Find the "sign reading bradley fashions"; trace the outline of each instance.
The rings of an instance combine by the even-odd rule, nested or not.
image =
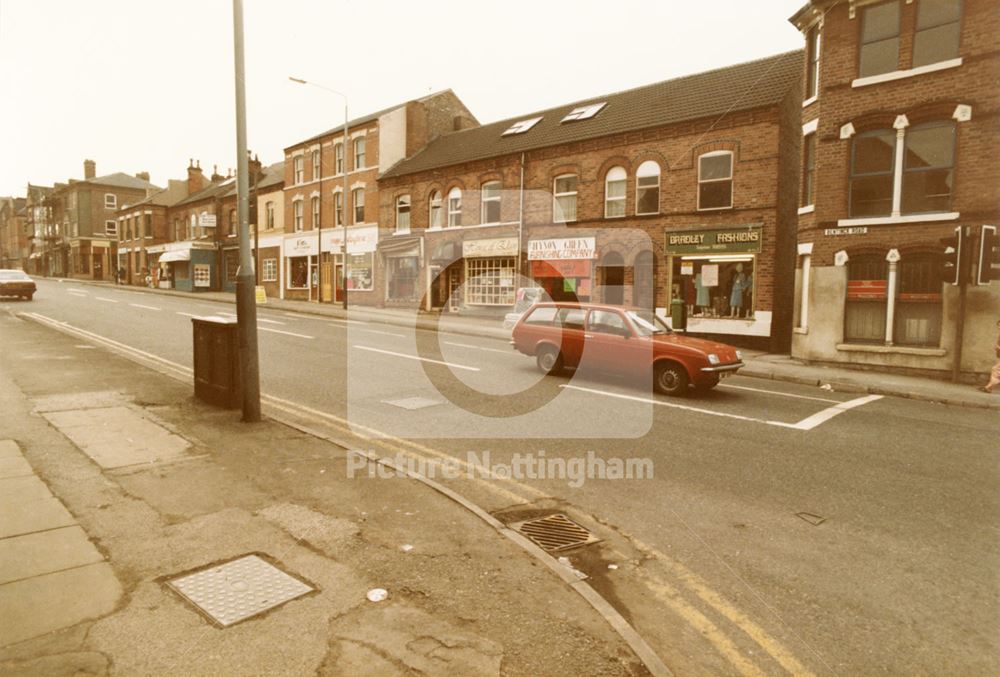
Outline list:
[[[496,239],[472,240],[467,240],[462,242],[462,252],[464,257],[514,256],[517,251],[517,238],[494,238]]]
[[[760,253],[762,234],[760,225],[745,225],[723,229],[672,231],[665,231],[665,254],[672,255],[727,253]]]

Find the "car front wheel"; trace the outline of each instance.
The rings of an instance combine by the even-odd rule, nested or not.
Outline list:
[[[556,348],[550,346],[539,349],[536,356],[536,363],[539,370],[548,375],[558,374],[563,369],[563,362],[561,354]]]
[[[677,396],[687,394],[689,379],[685,369],[680,364],[669,362],[656,365],[654,376],[654,384],[658,392],[668,395]]]

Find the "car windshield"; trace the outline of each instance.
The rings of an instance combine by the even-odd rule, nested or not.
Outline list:
[[[637,311],[631,310],[626,312],[640,336],[648,336],[654,334],[664,334],[672,332],[661,319],[654,313],[650,311]]]
[[[24,280],[29,279],[27,275],[24,272],[15,270],[0,270],[0,280]]]

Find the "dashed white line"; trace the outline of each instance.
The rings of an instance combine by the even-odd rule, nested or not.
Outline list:
[[[512,354],[513,350],[504,350],[479,346],[469,344],[454,342],[444,341],[443,344],[454,346],[478,350],[492,352],[507,354]]]
[[[176,314],[192,318],[201,317],[203,317],[202,316],[190,313],[180,311],[176,311]]]
[[[795,394],[744,386],[740,386],[727,383],[721,383],[716,387],[734,389],[763,393],[771,395],[787,397],[831,403],[836,404],[841,404],[840,400]]]
[[[117,300],[104,297],[95,297],[96,300],[98,300],[111,303],[119,303],[119,301]]]
[[[259,322],[280,325],[284,326],[286,323],[279,321],[262,318],[258,316],[257,321]]]
[[[301,338],[308,339],[313,339],[316,337],[297,333],[265,327],[258,327],[258,331],[263,331],[280,334]]]
[[[151,310],[157,311],[161,310],[160,308],[141,304],[131,303],[129,305],[133,307]]]
[[[385,354],[412,360],[420,361],[444,365],[456,369],[480,372],[480,368],[443,361],[402,353],[380,349],[372,347],[354,344],[353,347],[358,349]]]
[[[390,336],[400,338],[405,338],[405,334],[402,334],[378,330],[363,328],[355,328],[351,331],[358,331],[381,335]],[[343,326],[341,325],[332,325],[335,326]]]

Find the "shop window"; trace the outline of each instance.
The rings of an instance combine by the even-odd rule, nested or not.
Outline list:
[[[391,257],[387,259],[388,289],[388,300],[414,300],[418,299],[419,259],[415,256],[408,256],[404,257]]]
[[[351,191],[351,197],[353,208],[353,223],[357,224],[364,223],[365,217],[364,206],[365,208],[365,193],[363,188],[358,188]]]
[[[343,226],[343,191],[334,192],[334,200],[335,222],[336,226]]]
[[[309,262],[308,257],[293,257],[288,259],[288,277],[287,286],[291,289],[305,289],[308,287],[309,273]]]
[[[293,159],[294,175],[293,180],[294,184],[299,184],[304,183],[304,159],[300,154]]]
[[[898,0],[892,1],[864,8],[861,19],[861,32],[859,56],[859,78],[896,71],[899,67],[900,19],[900,4]]]
[[[439,229],[442,225],[442,197],[440,191],[433,191],[430,196],[429,201],[429,217],[428,221],[430,229]]]
[[[852,141],[850,192],[850,217],[888,216],[892,213],[894,174],[894,153],[896,134],[894,130],[876,130],[856,135]]]
[[[814,132],[805,136],[803,140],[803,156],[802,179],[800,206],[804,207],[814,204],[815,176],[815,170],[817,143],[817,134]]]
[[[923,254],[903,257],[898,264],[898,292],[894,314],[894,343],[906,346],[938,346],[941,338],[942,310],[941,256],[931,254]]]
[[[354,140],[354,170],[363,169],[366,165],[366,141],[365,137],[360,137]]]
[[[481,223],[486,224],[499,223],[501,219],[501,182],[497,181],[492,181],[483,184],[481,188]]]
[[[335,144],[334,148],[335,164],[335,173],[339,175],[344,173],[344,144],[341,142]]]
[[[655,161],[645,161],[639,167],[636,174],[636,213],[640,215],[659,214],[660,174],[660,167]]]
[[[553,216],[554,222],[571,222],[577,220],[577,196],[578,176],[570,174],[556,177],[554,181]]]
[[[961,0],[918,0],[916,28],[913,50],[913,68],[948,60],[959,57]]]
[[[261,273],[263,282],[276,282],[278,273],[277,258],[269,258],[263,260]]]
[[[396,198],[395,211],[396,209],[396,233],[410,233],[410,215],[411,203],[409,195],[402,195]]]
[[[721,254],[715,257],[673,257],[671,300],[680,299],[685,303],[689,317],[729,319],[749,319],[754,317],[755,292],[756,256],[752,254],[741,255]]]
[[[303,229],[303,200],[297,200],[293,202],[293,223],[295,232],[301,232]]]
[[[467,259],[465,303],[469,305],[488,305],[492,306],[507,305],[513,305],[515,300],[515,273],[516,263],[514,257],[476,257]]]
[[[319,150],[314,150],[312,153],[312,179],[315,180],[321,178],[321,155]]]
[[[448,198],[448,227],[457,227],[462,225],[462,193],[459,188],[455,187],[449,191]]]
[[[724,209],[732,207],[733,177],[733,155],[731,151],[716,151],[699,156],[698,184],[699,182],[698,205],[698,210]]]
[[[903,213],[945,212],[951,209],[955,139],[955,126],[953,122],[944,123],[936,122],[913,127],[906,130],[904,145],[904,167],[902,179],[902,198],[901,207]]]
[[[347,265],[348,267],[348,289],[352,291],[371,291],[373,288],[374,255],[371,251],[367,253],[348,255]]]
[[[637,307],[651,311],[655,305],[655,255],[650,251],[644,251],[639,253],[635,259],[633,281],[633,293],[632,304]]]
[[[848,273],[847,298],[845,305],[844,340],[848,343],[882,343],[885,339],[887,304],[887,265],[883,255],[875,254],[853,256],[847,263]]]
[[[624,217],[626,214],[626,194],[627,174],[625,169],[621,167],[614,167],[607,172],[605,180],[605,218],[612,218]]]
[[[806,57],[807,55],[806,73],[805,100],[813,99],[818,96],[820,51],[821,45],[821,38],[818,24],[808,30],[806,37]]]

